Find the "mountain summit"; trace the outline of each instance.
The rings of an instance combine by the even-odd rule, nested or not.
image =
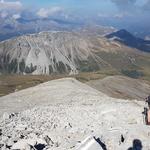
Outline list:
[[[133,48],[136,48],[142,51],[150,52],[150,41],[139,38],[136,37],[126,30],[124,29],[120,30],[119,30],[110,34],[106,35],[106,38],[113,39],[122,43]]]
[[[17,92],[1,98],[0,114],[4,117],[0,118],[1,131],[0,142],[6,144],[1,144],[2,149],[7,149],[8,145],[12,150],[21,149],[27,149],[26,146],[35,147],[39,147],[42,145],[44,149],[61,150],[86,150],[87,145],[92,144],[88,142],[85,146],[78,149],[79,145],[84,139],[90,135],[94,135],[105,144],[107,150],[126,150],[132,146],[132,141],[135,139],[140,139],[143,144],[143,149],[145,150],[149,149],[149,141],[150,135],[148,134],[150,130],[148,126],[145,125],[142,114],[143,110],[144,102],[135,100],[133,101],[111,98],[100,92],[72,78],[65,78],[63,79],[55,80]],[[97,149],[91,148],[91,150],[95,150]],[[102,148],[99,145],[99,150]]]

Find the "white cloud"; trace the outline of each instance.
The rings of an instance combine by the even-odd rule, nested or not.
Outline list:
[[[120,13],[122,12],[114,14],[109,14],[99,13],[97,16],[101,18],[107,18],[108,19],[109,18],[122,19],[126,17],[131,17],[132,15],[132,14],[124,12]]]
[[[131,14],[127,13],[119,13],[117,14],[116,14],[112,17],[119,19],[123,19],[124,17],[131,16]]]
[[[101,13],[100,13],[99,12],[98,17],[105,18],[111,17],[107,14]]]
[[[20,10],[22,7],[22,3],[19,1],[12,1],[14,2],[8,1],[0,0],[0,11],[5,10]]]
[[[37,13],[38,16],[40,17],[47,18],[47,17],[61,13],[63,10],[61,7],[53,7],[48,9],[44,8],[41,8]]]
[[[20,14],[20,13],[22,10],[22,3],[19,1],[12,1],[8,0],[10,1],[0,0],[0,18],[4,18],[4,19],[8,17],[11,17],[16,20],[17,19],[21,17]]]
[[[16,20],[17,19],[21,18],[21,15],[19,14],[15,14],[11,17]]]
[[[4,12],[0,12],[0,18],[6,18],[9,14],[7,12],[3,11]]]
[[[138,8],[139,9],[137,5],[137,2],[138,0],[111,0],[117,7],[120,12],[126,12],[126,13],[130,12],[132,15],[133,12],[137,12]],[[142,1],[144,0],[139,0],[141,1]]]
[[[115,18],[121,19],[124,18],[125,15],[122,13],[118,14],[115,14],[114,17]]]

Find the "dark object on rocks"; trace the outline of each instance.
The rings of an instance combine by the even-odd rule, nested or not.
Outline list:
[[[13,113],[9,115],[9,119],[11,119],[19,114],[17,113]]]
[[[147,114],[148,110],[145,106],[144,108],[144,111],[142,113],[144,116],[144,121],[147,126],[148,123],[148,112]]]
[[[68,124],[71,129],[72,127],[72,125],[70,123]]]
[[[38,144],[33,147],[36,148],[38,150],[43,150],[46,146],[43,144]]]
[[[96,138],[94,137],[95,140],[99,143],[103,150],[107,150],[106,145],[99,139],[101,138]]]
[[[24,137],[26,136],[22,135],[21,134],[20,139],[24,139]]]
[[[148,102],[148,106],[150,109],[150,94],[146,99],[147,104]]]
[[[124,144],[125,139],[123,135],[121,133],[121,139],[119,140],[119,144],[120,146],[123,142]]]
[[[15,143],[17,143],[17,140],[14,140],[16,141],[12,141]]]
[[[0,129],[0,136],[2,136],[2,129]]]
[[[12,145],[6,145],[6,149],[11,149]]]
[[[45,136],[44,139],[48,145],[49,145],[53,146],[54,142],[52,140],[49,136]]]
[[[122,143],[126,140],[125,139],[123,135],[121,135],[121,141]]]
[[[135,139],[133,142],[133,147],[131,147],[127,150],[142,150],[142,147],[143,149],[142,143],[139,139]]]
[[[4,145],[5,144],[0,144],[0,150]]]
[[[36,133],[37,136],[41,135],[39,134],[41,133]]]

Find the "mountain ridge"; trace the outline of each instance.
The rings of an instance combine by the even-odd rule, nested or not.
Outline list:
[[[112,39],[120,42],[124,44],[133,48],[139,49],[139,50],[147,52],[150,52],[150,42],[149,40],[145,40],[141,38],[136,37],[126,30],[125,29],[121,29],[121,30],[116,31],[112,33],[106,35],[105,37],[111,40]]]
[[[111,69],[121,71],[122,67],[126,69],[134,68],[139,69],[146,65],[147,67],[149,64],[149,57],[150,55],[146,53],[142,53],[139,51],[126,46],[116,41],[111,41],[104,37],[98,37],[100,36],[82,34],[78,32],[60,31],[55,31],[51,32],[41,32],[37,34],[30,34],[26,35],[0,42],[0,72],[3,73],[31,74],[52,74],[59,73],[76,74],[79,72],[89,72],[101,70]]]

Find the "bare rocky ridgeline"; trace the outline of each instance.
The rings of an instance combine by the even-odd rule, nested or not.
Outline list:
[[[132,147],[134,139],[138,139],[141,141],[143,149],[146,150],[150,149],[150,144],[149,140],[150,136],[150,127],[145,125],[143,115],[142,113],[145,105],[143,101],[117,99],[109,97],[102,93],[72,78],[61,79],[52,81],[8,95],[0,98],[1,104],[0,108],[1,112],[0,127],[0,146],[2,150],[11,149],[24,149],[29,150],[34,149],[65,150],[73,150],[77,149],[83,140],[90,136],[95,136],[95,138],[100,140],[105,146],[107,150],[124,150]]]
[[[128,77],[116,75],[117,76],[109,76],[103,79],[96,80],[92,80],[88,82],[87,83],[87,84],[96,89],[102,92],[111,97],[117,98],[130,99],[135,99],[144,101],[144,100],[149,94],[150,90],[150,86],[149,82],[143,80],[130,78]]]

